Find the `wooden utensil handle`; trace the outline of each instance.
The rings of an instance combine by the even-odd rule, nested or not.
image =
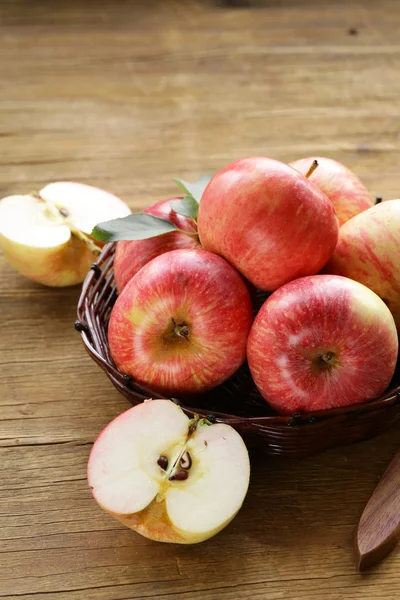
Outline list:
[[[356,551],[359,570],[364,570],[383,559],[396,545],[400,537],[400,450],[395,456],[377,486],[362,514],[356,534]]]

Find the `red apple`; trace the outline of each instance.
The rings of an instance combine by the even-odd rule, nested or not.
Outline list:
[[[248,362],[254,381],[263,397],[280,413],[286,414],[338,407],[364,402],[379,396],[386,390],[394,373],[398,350],[398,340],[394,320],[387,306],[374,292],[357,282],[343,277],[331,275],[315,275],[290,282],[272,294],[262,307],[255,320],[248,339]]]
[[[371,289],[382,298],[392,312],[398,329],[400,330],[400,200],[391,200],[375,206],[351,219],[340,228],[338,244],[331,259],[325,268],[326,272],[345,276],[360,282]]]
[[[249,484],[250,466],[246,446],[238,433],[228,425],[219,423],[212,425],[203,419],[189,419],[177,405],[168,400],[154,400],[141,403],[115,418],[101,433],[93,445],[88,464],[88,481],[94,498],[102,508],[126,525],[147,538],[162,542],[185,543],[196,543],[206,540],[220,531],[232,520],[242,505]]]
[[[250,298],[246,285],[238,273],[222,258],[202,250],[174,250],[157,257],[147,264],[130,280],[117,300],[111,315],[108,334],[111,353],[118,368],[138,381],[164,394],[195,394],[210,389],[226,380],[238,369],[245,359],[247,338],[253,318]]]
[[[374,203],[368,191],[362,183],[354,173],[344,165],[332,159],[324,157],[307,157],[294,162],[290,165],[306,176],[314,160],[317,160],[318,166],[309,177],[310,181],[323,191],[331,200],[335,208],[340,225],[356,215],[370,208]]]
[[[280,162],[265,157],[252,157],[236,161],[215,175],[204,191],[198,212],[198,227],[200,240],[204,248],[224,257],[240,271],[255,286],[266,291],[273,291],[288,281],[301,276],[317,273],[329,259],[337,242],[338,232],[338,223],[332,203],[325,194],[296,170]]]
[[[187,235],[178,231],[174,231],[156,237],[135,241],[121,241],[117,243],[114,261],[114,277],[119,294],[128,282],[144,265],[157,256],[172,250],[184,248],[200,248],[197,236]],[[170,198],[156,203],[143,211],[143,212],[169,221],[184,231],[192,232],[196,232],[196,227],[195,223],[192,219],[178,214],[170,206],[170,202],[181,198]]]

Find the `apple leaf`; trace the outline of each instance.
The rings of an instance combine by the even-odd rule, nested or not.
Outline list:
[[[181,179],[174,179],[174,181],[183,191],[194,199],[199,204],[204,191],[209,182],[213,177],[209,175],[201,175],[196,183],[191,183]]]
[[[146,213],[135,213],[124,217],[100,223],[95,226],[91,234],[96,239],[103,242],[113,242],[123,240],[141,240],[162,235],[180,229],[175,225],[167,220],[162,219]]]
[[[186,217],[193,219],[197,219],[198,208],[198,204],[194,197],[190,195],[186,195],[182,200],[174,200],[170,202],[170,207],[177,213]]]

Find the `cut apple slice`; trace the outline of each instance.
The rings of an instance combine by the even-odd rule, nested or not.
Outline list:
[[[45,285],[58,287],[74,285],[82,281],[95,257],[96,247],[90,236],[93,227],[100,221],[126,216],[131,212],[128,206],[116,196],[94,187],[74,182],[57,182],[46,186],[37,194],[5,197],[0,203],[0,246],[9,262],[23,275]]]
[[[250,467],[247,449],[240,435],[230,426],[223,424],[211,424],[203,419],[189,419],[178,406],[168,400],[151,400],[135,406],[113,420],[97,438],[90,454],[88,465],[88,481],[94,498],[103,509],[145,537],[161,542],[194,543],[204,541],[219,532],[234,518],[243,503],[249,485]]]
[[[45,200],[57,206],[66,208],[69,213],[71,221],[77,229],[89,235],[97,223],[117,218],[126,216],[132,212],[127,205],[118,197],[108,192],[98,188],[84,184],[73,182],[55,182],[47,185],[39,192],[39,196]]]

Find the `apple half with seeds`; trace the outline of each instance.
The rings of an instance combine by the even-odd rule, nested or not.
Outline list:
[[[88,482],[94,498],[101,507],[124,524],[145,537],[157,541],[187,544],[201,542],[215,535],[231,522],[241,507],[249,485],[250,467],[247,449],[240,435],[229,425],[217,423],[213,425],[205,419],[189,419],[178,405],[169,400],[148,400],[128,410],[114,419],[101,433],[94,444],[88,461]]]

